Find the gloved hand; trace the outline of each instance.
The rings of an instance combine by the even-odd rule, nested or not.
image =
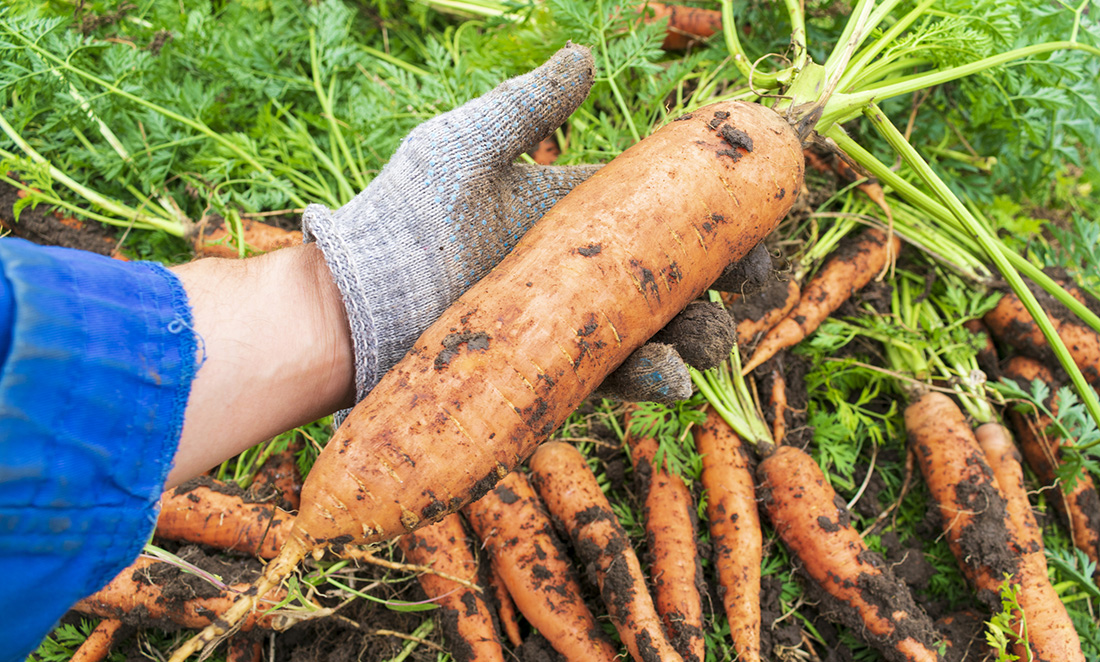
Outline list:
[[[506,81],[490,92],[417,127],[404,140],[392,158],[365,190],[335,212],[317,204],[309,206],[302,217],[305,240],[317,242],[342,294],[355,347],[357,400],[363,399],[387,370],[397,363],[426,328],[467,289],[498,263],[541,216],[600,166],[559,167],[520,165],[514,161],[561,125],[585,99],[593,82],[594,64],[588,49],[569,43],[538,69]],[[672,401],[690,396],[691,382],[684,364],[674,352],[662,350],[634,366],[632,376],[620,380],[632,390],[628,399]]]

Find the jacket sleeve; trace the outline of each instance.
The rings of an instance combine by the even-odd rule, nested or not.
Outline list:
[[[173,273],[154,263],[127,263],[76,250],[39,246],[17,239],[0,239],[0,573],[6,586],[0,593],[0,650],[0,662],[25,660],[73,603],[102,587],[134,560],[154,530],[160,494],[178,443],[191,383],[199,366],[200,341],[191,329],[191,313],[183,287]]]

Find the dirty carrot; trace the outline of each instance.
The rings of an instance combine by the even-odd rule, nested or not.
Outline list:
[[[657,465],[658,441],[643,431],[629,431],[627,438],[634,467],[635,482],[639,485],[638,493],[644,498],[642,510],[650,563],[650,575],[654,590],[655,606],[673,646],[686,662],[703,662],[706,652],[703,626],[703,573],[696,546],[697,534],[695,503],[690,490],[681,477],[671,474],[663,464]],[[631,430],[629,414],[624,429]]]
[[[808,164],[816,170],[823,172],[833,172],[846,184],[851,184],[859,182],[855,187],[882,210],[888,220],[892,220],[893,212],[887,200],[883,189],[877,179],[861,172],[850,158],[835,146],[823,147],[813,145],[803,150]]]
[[[721,11],[716,10],[647,1],[642,7],[646,22],[652,22],[668,17],[667,33],[662,45],[663,50],[675,51],[684,50],[693,44],[722,31]]]
[[[747,374],[781,350],[795,345],[813,331],[834,311],[855,292],[861,289],[885,268],[901,249],[900,239],[895,235],[888,238],[886,233],[876,228],[869,228],[852,242],[835,251],[802,290],[800,301],[788,314],[761,339],[752,356],[743,367],[743,374]]]
[[[233,551],[269,559],[277,556],[293,525],[294,516],[268,503],[248,501],[241,492],[209,477],[200,477],[164,493],[155,535],[163,539],[198,543],[228,551]]]
[[[1001,592],[1007,583],[1018,588],[1017,597],[1021,613],[1013,613],[1013,623],[1018,636],[1017,649],[1027,658],[1043,660],[1084,660],[1079,639],[1067,616],[1063,622],[1058,613],[1065,609],[1049,584],[1041,550],[1021,554],[1021,544],[1027,544],[1023,536],[1032,535],[1015,527],[999,484],[981,446],[958,405],[947,395],[930,391],[913,398],[904,413],[906,427],[925,481],[939,510],[946,538],[964,574],[976,589],[978,595],[994,612],[1001,611]]]
[[[736,322],[738,346],[748,348],[787,315],[800,300],[800,288],[797,281],[793,278],[785,280],[773,279],[761,291],[740,297],[735,301],[728,303],[730,314]]]
[[[1026,461],[1044,486],[1055,486],[1047,494],[1067,529],[1074,545],[1094,561],[1100,561],[1100,496],[1091,475],[1086,471],[1081,471],[1068,493],[1061,485],[1056,471],[1061,463],[1061,449],[1066,440],[1051,431],[1052,420],[1046,413],[1038,412],[1030,415],[1012,410],[1009,415]],[[1026,357],[1018,356],[1009,360],[1004,369],[1004,376],[1018,382],[1024,389],[1037,378],[1047,384],[1052,394],[1058,389],[1052,374],[1042,363]],[[1057,404],[1053,400],[1046,405],[1052,413],[1057,413]]]
[[[626,534],[582,454],[573,446],[565,442],[551,441],[539,447],[530,459],[532,482],[551,515],[560,520],[568,532],[581,562],[594,569],[604,605],[622,641],[636,662],[659,660],[667,662],[681,662],[682,658],[673,647],[663,630],[661,618],[657,613],[638,559]]]
[[[581,588],[566,550],[556,533],[544,506],[524,473],[516,470],[505,477],[485,496],[467,506],[464,511],[474,531],[483,542],[491,560],[521,613],[547,640],[554,649],[567,659],[600,662],[613,662],[617,657],[616,649],[600,628],[584,601]]]
[[[249,250],[259,253],[270,252],[277,249],[302,244],[302,233],[297,230],[287,230],[253,219],[241,219],[240,236]],[[235,258],[240,255],[240,249],[237,243],[238,237],[231,229],[226,227],[226,223],[221,217],[207,221],[195,238],[194,247],[196,255],[202,257],[212,257]]]
[[[749,452],[735,432],[712,408],[708,407],[705,422],[692,428],[696,449],[702,457],[703,467],[701,477],[707,500],[707,520],[713,548],[713,558],[722,592],[722,600],[729,625],[731,638],[739,660],[758,662],[761,658],[760,630],[761,626],[760,598],[763,543]]]
[[[101,662],[107,658],[115,642],[123,629],[123,624],[120,620],[109,618],[103,618],[85,641],[74,653],[69,662]]]
[[[984,316],[983,321],[996,339],[1028,356],[1052,365],[1055,360],[1051,347],[1017,295],[1010,293],[1004,295],[993,309]],[[1037,291],[1036,296],[1049,317],[1054,328],[1087,381],[1094,384],[1100,379],[1100,335],[1045,292]]]
[[[504,661],[504,652],[487,603],[482,595],[470,587],[433,573],[423,573],[418,576],[421,586],[432,601],[439,605],[438,618],[451,654],[456,662],[490,662],[495,660]],[[479,566],[470,546],[461,516],[454,513],[433,524],[421,528],[399,538],[398,542],[408,562],[419,565],[428,565],[450,576],[477,583]]]
[[[447,309],[347,417],[318,459],[303,488],[301,509],[282,553],[268,566],[256,589],[261,593],[281,582],[310,552],[319,554],[336,541],[361,544],[388,539],[439,519],[481,496],[536,448],[614,369],[707,288],[727,266],[756,246],[785,216],[802,184],[804,162],[797,134],[778,112],[755,104],[732,101],[709,105],[670,123],[617,156],[555,205],[493,270]],[[225,632],[219,623],[177,650],[171,662],[179,662]],[[222,617],[229,626],[252,609],[250,596]]]
[[[514,602],[503,579],[495,565],[490,564],[488,584],[492,591],[495,602],[496,612],[500,626],[513,647],[519,647],[522,643],[519,616]]]
[[[228,608],[241,593],[252,590],[249,584],[236,584],[223,591],[210,586],[211,597],[198,597],[182,600],[165,595],[161,587],[151,580],[150,574],[169,565],[163,562],[141,557],[117,576],[104,588],[78,602],[73,608],[77,612],[97,617],[117,619],[125,623],[148,627],[154,622],[194,629],[208,627],[218,614]],[[285,592],[278,588],[267,593],[258,601],[261,609],[242,621],[241,630],[248,631],[255,627],[266,629],[282,629],[283,621],[273,614],[262,613],[285,599]]]
[[[839,602],[834,617],[858,632],[879,649],[888,661],[939,661],[937,635],[930,619],[916,603],[905,584],[895,577],[883,558],[869,552],[858,531],[852,526],[850,514],[813,458],[799,448],[781,446],[760,462],[757,469],[758,491],[773,526],[784,542],[798,557],[806,574]]]
[[[271,455],[263,464],[255,474],[249,487],[249,491],[257,495],[267,494],[271,491],[284,500],[291,510],[297,510],[300,505],[300,498],[302,486],[302,479],[295,456],[302,446],[297,443],[291,443],[285,450]]]
[[[785,376],[779,366],[773,366],[770,371],[771,386],[770,391],[770,401],[772,421],[772,438],[777,443],[782,443],[786,436],[788,404]]]
[[[230,641],[226,657],[226,662],[262,662],[263,656],[263,647],[261,641],[252,639],[242,635],[234,636]]]

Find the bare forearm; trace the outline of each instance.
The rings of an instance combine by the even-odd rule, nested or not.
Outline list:
[[[175,268],[188,294],[192,306],[194,328],[202,340],[199,346],[206,356],[192,385],[179,446],[166,488],[173,487],[252,446],[282,432],[351,405],[354,398],[353,374],[354,360],[343,304],[319,250],[312,243],[245,260],[204,259]]]

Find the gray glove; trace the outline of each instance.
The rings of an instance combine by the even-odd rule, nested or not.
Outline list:
[[[355,347],[357,400],[362,399],[449,305],[500,261],[537,219],[600,166],[555,167],[518,165],[514,161],[561,125],[585,99],[593,82],[594,64],[588,49],[569,43],[539,68],[501,84],[496,89],[413,129],[373,182],[350,202],[334,212],[321,205],[309,205],[302,218],[306,240],[317,242],[342,294]],[[691,382],[681,360],[675,358],[680,374],[663,362],[642,378],[657,386],[637,391],[630,399],[645,400],[649,391],[672,393],[661,399],[681,399],[691,394]],[[666,375],[682,382],[677,389],[669,390]]]

